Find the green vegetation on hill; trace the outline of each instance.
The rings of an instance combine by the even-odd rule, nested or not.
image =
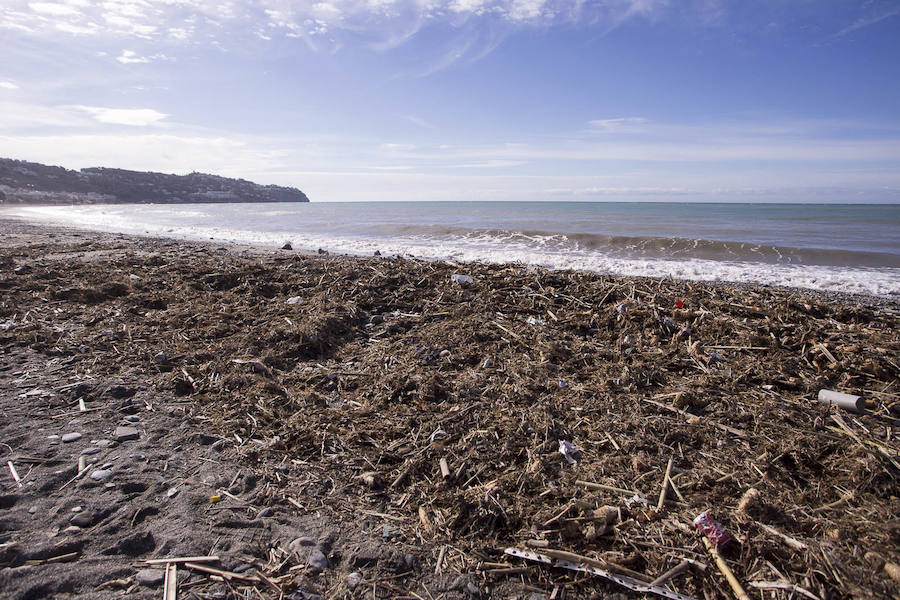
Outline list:
[[[88,168],[77,171],[60,167],[10,159],[0,159],[0,203],[13,204],[165,203],[281,202],[309,202],[307,195],[295,188],[272,185],[260,185],[241,179],[235,179],[200,173],[177,175],[106,168]]]

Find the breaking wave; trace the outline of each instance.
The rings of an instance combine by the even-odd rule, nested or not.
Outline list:
[[[668,277],[691,280],[748,282],[892,297],[900,297],[900,253],[807,247],[677,237],[610,235],[596,233],[547,231],[540,229],[482,229],[443,224],[373,223],[364,214],[311,222],[307,215],[287,209],[284,215],[258,217],[274,209],[269,205],[258,208],[258,213],[239,212],[234,208],[192,205],[175,207],[33,207],[17,209],[16,213],[33,220],[51,221],[85,228],[136,234],[278,246],[289,240],[295,248],[326,249],[333,253],[399,255],[435,260],[475,261],[489,263],[521,263],[555,269],[574,269],[631,276]]]

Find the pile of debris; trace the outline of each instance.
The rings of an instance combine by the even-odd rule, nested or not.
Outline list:
[[[897,307],[894,301],[821,295],[789,289],[616,277],[512,265],[465,265],[394,258],[312,257],[284,251],[247,253],[208,246],[140,240],[117,246],[94,241],[77,250],[110,252],[83,261],[30,258],[5,249],[1,277],[0,342],[66,358],[79,378],[142,374],[151,385],[176,395],[209,427],[234,440],[245,461],[265,482],[253,502],[328,515],[418,551],[403,565],[352,592],[345,575],[361,565],[332,554],[329,569],[301,582],[286,577],[299,559],[277,539],[266,549],[270,578],[281,591],[308,594],[425,597],[425,593],[509,597],[528,594],[637,597],[641,591],[669,598],[767,597],[870,598],[896,595],[900,571],[900,468]],[[861,398],[835,406],[821,390],[847,392]],[[438,585],[413,594],[405,581]],[[264,596],[274,592],[264,581],[256,587]]]

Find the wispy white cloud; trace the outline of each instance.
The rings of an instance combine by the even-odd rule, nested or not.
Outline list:
[[[123,50],[121,54],[115,59],[122,64],[143,63],[147,63],[151,62],[151,59],[147,57],[137,55],[134,51],[130,50]]]
[[[103,166],[178,173],[184,173],[195,170],[239,177],[258,175],[279,161],[279,152],[266,149],[262,144],[234,137],[197,134],[119,134],[86,133],[75,135],[52,135],[0,136],[0,155],[76,168]],[[270,183],[264,175],[259,180]]]
[[[31,2],[27,5],[31,10],[40,15],[59,16],[68,16],[79,15],[80,13],[79,9],[66,3],[42,2]]]
[[[736,12],[730,0],[694,0],[679,2],[665,0],[196,0],[6,0],[0,8],[0,28],[36,36],[57,36],[61,33],[121,44],[141,39],[167,52],[165,45],[202,45],[243,52],[253,51],[253,45],[295,39],[313,51],[333,53],[351,44],[362,44],[380,53],[398,48],[427,33],[433,42],[435,28],[439,28],[445,39],[422,58],[427,67],[416,66],[406,75],[427,76],[457,64],[474,62],[492,52],[511,32],[568,25],[590,27],[602,35],[632,22],[656,22],[665,19],[689,20],[703,26],[724,26]],[[842,8],[841,15],[855,20],[834,35],[841,36],[899,15],[900,8],[883,2],[867,3]],[[763,28],[770,21],[763,18],[757,25]]]
[[[0,89],[14,90],[19,89],[18,85],[12,82],[8,81],[0,81]]]
[[[144,127],[156,124],[164,119],[169,115],[152,109],[123,109],[102,107],[84,106],[78,105],[70,108],[87,113],[100,123],[116,125],[123,125],[139,127]]]
[[[140,55],[132,50],[124,49],[116,59],[119,62],[123,64],[145,64],[159,60],[174,60],[170,57],[161,53],[150,55]]]
[[[210,38],[214,30],[228,29],[231,35],[239,30],[255,32],[255,36],[270,37],[276,35],[304,38],[322,38],[342,33],[366,37],[374,48],[387,49],[403,43],[413,37],[425,26],[432,23],[447,22],[459,28],[469,18],[476,16],[517,25],[550,25],[555,23],[592,22],[602,21],[615,26],[631,18],[648,17],[666,7],[666,0],[604,0],[588,3],[583,0],[199,0],[108,0],[100,2],[61,0],[54,2],[30,2],[26,0],[9,0],[8,6],[0,11],[0,26],[32,31],[55,30],[76,34],[115,36],[135,35],[151,39],[188,39],[195,36]]]
[[[647,118],[637,117],[621,117],[619,118],[598,119],[589,121],[588,124],[590,131],[596,133],[612,133],[621,132],[624,130],[633,130],[648,122]]]
[[[882,22],[886,20],[900,15],[900,7],[893,7],[871,12],[860,17],[836,34],[838,37],[846,35],[853,32]]]
[[[46,122],[69,119],[70,132],[49,128],[47,134],[9,132],[5,116],[13,107],[0,103],[0,155],[72,167],[104,166],[173,172],[199,170],[300,187],[317,200],[475,199],[624,198],[676,196],[695,199],[705,195],[763,197],[778,190],[806,190],[811,200],[817,190],[830,189],[900,198],[900,132],[890,131],[879,139],[846,136],[842,123],[783,122],[776,124],[707,123],[698,125],[647,123],[640,135],[596,135],[585,130],[511,143],[468,144],[464,142],[432,144],[336,136],[249,136],[221,130],[207,131],[172,122],[163,130],[144,127],[127,134],[122,124],[162,124],[165,114],[149,109],[127,111],[94,107],[60,107],[36,114]],[[9,118],[18,121],[22,110]]]
[[[404,119],[417,126],[424,129],[436,129],[435,125],[422,118],[412,115],[405,115]]]

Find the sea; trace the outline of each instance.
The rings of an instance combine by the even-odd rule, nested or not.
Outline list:
[[[843,204],[556,202],[458,202],[233,203],[227,204],[29,206],[3,209],[30,220],[111,232],[264,245],[279,247],[288,242],[294,247],[355,255],[410,256],[430,260],[476,261],[487,263],[513,263],[632,276],[667,277],[688,280],[747,282],[900,298],[900,205]]]

